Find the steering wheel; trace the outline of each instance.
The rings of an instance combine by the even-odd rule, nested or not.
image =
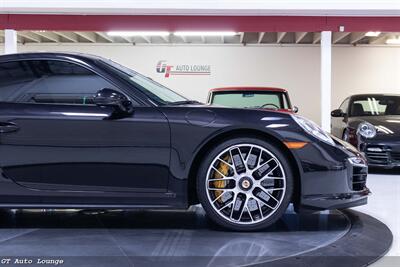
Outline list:
[[[272,106],[274,110],[275,109],[279,109],[280,108],[276,105],[271,103],[269,103],[262,105],[261,108],[268,108],[268,106]]]

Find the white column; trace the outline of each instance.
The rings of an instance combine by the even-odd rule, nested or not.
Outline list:
[[[331,62],[332,42],[331,44],[332,38],[332,32],[328,31],[322,31],[321,34],[321,125],[324,130],[330,132],[331,124],[331,114],[330,116],[331,108]]]
[[[5,29],[4,32],[5,41],[4,44],[4,53],[6,54],[17,53],[17,34],[15,30],[9,29]]]

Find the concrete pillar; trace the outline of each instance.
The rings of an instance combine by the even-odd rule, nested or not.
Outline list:
[[[331,124],[331,118],[330,114],[331,110],[331,86],[332,82],[331,79],[332,49],[332,32],[328,31],[322,31],[321,34],[321,95],[321,125],[324,130],[330,132]]]
[[[4,53],[6,54],[17,53],[17,34],[15,30],[9,29],[5,29],[4,32],[5,41],[4,44]]]

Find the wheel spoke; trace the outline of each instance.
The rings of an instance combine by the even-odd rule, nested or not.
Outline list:
[[[267,176],[271,173],[278,167],[279,167],[279,164],[275,158],[272,158],[267,161],[268,162],[263,163],[260,167],[256,168],[253,172],[253,176],[258,180],[262,179],[263,177]],[[276,165],[271,168],[271,165],[273,161],[275,164]]]
[[[243,217],[244,209],[247,208],[248,199],[246,195],[246,199],[244,203],[241,208],[240,215],[238,221],[241,221],[242,215]]]
[[[234,169],[234,166],[231,164],[220,158],[217,158],[217,160],[218,160],[225,164]]]
[[[277,203],[272,207],[268,202],[270,202],[264,199],[258,195],[256,195],[257,198],[261,200],[264,204],[272,208],[273,209],[274,209],[279,205],[280,201],[278,200],[271,194],[267,191],[260,187],[257,188],[261,190],[261,192],[262,192],[271,199]]]
[[[246,209],[249,214],[250,217],[252,222],[254,222],[254,220],[250,211],[248,207],[246,205]]]
[[[227,207],[231,204],[233,203],[233,199],[235,199],[235,197],[227,203],[222,207],[217,210],[220,211],[221,211]]]
[[[212,165],[212,169],[215,171],[224,178],[227,178],[227,176],[225,175],[216,168],[213,166]]]
[[[233,189],[221,188],[216,188],[208,187],[207,190],[214,191],[229,191],[233,192],[234,190]]]
[[[241,152],[239,148],[235,147],[229,151],[234,167],[235,173],[238,174],[246,171],[247,169],[247,167],[243,158]],[[238,152],[234,155],[233,151],[234,151]]]
[[[258,198],[253,198],[256,200],[259,211],[261,218],[265,217],[263,215],[263,214],[260,200],[256,199]]]
[[[279,167],[278,163],[277,165],[270,170],[269,171],[265,176],[267,176],[268,177],[273,171]]]
[[[231,180],[234,181],[236,180],[232,177],[225,177],[227,178],[222,178],[208,179],[208,182],[223,181],[227,181]]]
[[[258,199],[265,205],[269,208],[273,210],[275,210],[275,208],[268,204],[267,201],[266,201],[261,198],[257,196],[254,196]]]
[[[253,145],[249,151],[248,155],[246,159],[246,164],[247,168],[251,170],[259,167],[258,166],[258,165],[261,158],[260,153],[262,152],[261,149],[259,153],[254,149]]]
[[[282,165],[276,156],[265,148],[259,145],[253,144],[236,144],[227,148],[214,158],[208,169],[207,176],[205,180],[209,202],[213,208],[221,218],[236,224],[254,224],[265,220],[275,213],[279,206],[285,195],[286,183],[286,177]]]
[[[234,198],[233,203],[230,214],[230,219],[234,219],[232,218],[235,206],[236,201],[237,203],[238,197],[239,194],[235,194],[233,200]]]
[[[251,146],[249,151],[246,157],[245,162],[247,166],[248,160],[252,152],[254,146]]]
[[[285,180],[285,178],[283,177],[270,176],[266,176],[262,178],[259,180],[261,182],[268,179],[275,180]]]
[[[262,188],[269,191],[278,191],[285,190],[285,188],[267,188],[261,185]]]
[[[269,192],[264,190],[262,191],[266,192],[269,196],[270,197],[279,204],[279,200],[278,200]]]
[[[257,167],[258,169],[261,165],[262,154],[263,152],[261,149],[259,155],[258,160]]]
[[[227,191],[226,191],[222,193],[211,202],[214,203],[220,199]]]

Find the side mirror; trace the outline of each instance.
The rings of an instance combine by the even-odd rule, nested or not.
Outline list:
[[[123,94],[117,91],[112,89],[105,88],[100,90],[96,93],[96,94],[94,98],[94,103],[99,106],[102,107],[110,107],[114,108],[116,113],[131,113],[132,111],[132,104],[127,97]]]
[[[297,106],[293,106],[292,110],[294,113],[298,113],[299,109]]]
[[[340,109],[336,109],[332,111],[331,114],[332,117],[344,117],[345,115],[345,113]]]

